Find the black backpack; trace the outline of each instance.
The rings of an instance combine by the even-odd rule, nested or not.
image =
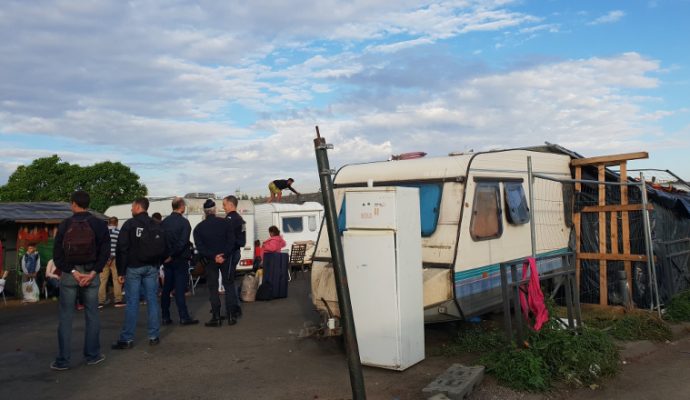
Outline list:
[[[134,228],[134,240],[139,260],[142,262],[159,263],[163,260],[166,250],[166,237],[165,232],[160,224],[149,218],[147,222]]]
[[[86,219],[72,220],[64,236],[62,245],[64,252],[66,261],[71,264],[84,264],[96,261],[97,257],[96,236],[94,231],[89,222],[89,218]]]

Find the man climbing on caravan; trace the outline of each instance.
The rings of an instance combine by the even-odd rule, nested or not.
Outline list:
[[[271,182],[268,186],[270,193],[270,197],[268,201],[270,204],[275,198],[279,203],[282,198],[282,190],[288,189],[299,196],[301,194],[292,187],[292,183],[294,183],[294,178],[289,178],[285,180],[275,180]]]

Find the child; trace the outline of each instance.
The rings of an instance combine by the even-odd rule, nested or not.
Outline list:
[[[36,246],[32,244],[28,244],[27,251],[21,260],[21,265],[23,273],[25,277],[25,281],[31,279],[35,279],[37,274],[40,270],[41,266],[40,260],[40,256],[36,250]]]
[[[276,226],[272,226],[268,229],[270,237],[263,243],[263,252],[267,253],[280,252],[286,245],[285,241],[280,234],[280,230]]]
[[[254,259],[252,272],[256,272],[261,266],[263,257],[263,248],[261,247],[261,243],[259,240],[255,240],[254,244],[255,250],[254,255]]]

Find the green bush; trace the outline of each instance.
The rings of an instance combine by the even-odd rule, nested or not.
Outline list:
[[[501,350],[495,350],[487,354],[480,359],[480,362],[486,366],[486,371],[496,377],[501,384],[517,390],[536,391],[543,391],[548,389],[551,385],[551,377],[549,368],[541,357],[529,349],[521,349],[505,347]]]
[[[514,344],[507,345],[498,331],[483,331],[478,327],[460,332],[455,342],[446,347],[445,355],[454,355],[461,352],[473,352],[478,351],[486,353],[478,360],[486,366],[488,373],[496,377],[501,384],[518,390],[535,391],[543,391],[550,388],[553,382],[559,381],[574,386],[588,385],[597,381],[603,377],[614,375],[619,369],[619,353],[611,337],[602,331],[595,329],[581,329],[576,333],[562,329],[553,319],[539,332],[530,332],[527,337],[528,348],[522,349],[516,348]]]
[[[540,332],[533,333],[530,338],[530,349],[542,358],[550,370],[550,374],[553,380],[561,381],[574,386],[586,385],[597,381],[602,377],[614,375],[618,369],[619,356],[618,350],[610,337],[600,331],[591,329],[583,329],[576,334],[572,332],[548,326]]]
[[[665,318],[671,321],[678,322],[686,321],[690,321],[690,290],[676,294],[672,299],[671,299],[666,309]]]

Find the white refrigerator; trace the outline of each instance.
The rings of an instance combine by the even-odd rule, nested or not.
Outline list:
[[[362,364],[394,370],[404,370],[424,359],[423,276],[421,253],[421,235],[418,188],[402,187],[349,188],[345,195],[346,229],[343,236],[344,255],[355,326]]]

